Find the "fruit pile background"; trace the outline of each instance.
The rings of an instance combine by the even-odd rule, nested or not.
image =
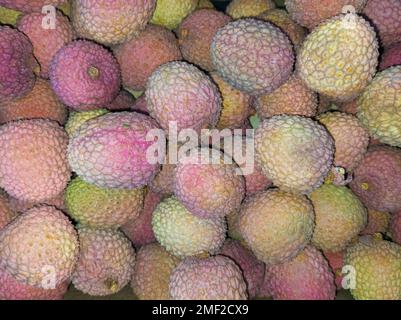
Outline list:
[[[0,300],[104,299],[108,300],[199,299],[222,300],[266,299],[283,300],[401,299],[401,1],[397,0],[63,0],[0,0]],[[236,133],[242,151],[254,140],[255,166],[252,175],[235,174],[247,169],[245,160],[230,150],[223,150],[223,142],[203,141],[193,149],[190,164],[178,156],[178,162],[161,165],[149,162],[147,133],[152,129],[168,133],[174,120],[178,130],[190,129],[199,134],[202,129],[214,128]],[[218,163],[202,164],[211,148],[218,149]],[[55,20],[44,19],[43,6],[48,4],[48,18],[56,7]],[[55,282],[54,289],[43,289],[44,281]],[[254,137],[245,136],[246,129],[255,129]],[[231,164],[223,163],[227,156],[235,161]]]

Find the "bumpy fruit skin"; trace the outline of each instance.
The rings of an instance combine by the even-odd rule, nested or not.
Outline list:
[[[145,197],[143,210],[140,213],[139,217],[130,221],[123,225],[121,229],[125,234],[132,242],[136,248],[140,247],[156,242],[152,227],[152,220],[153,212],[161,201],[164,199],[160,194],[155,193],[151,191],[148,191]]]
[[[15,215],[13,211],[9,202],[9,200],[6,194],[2,192],[0,192],[0,231],[9,223],[11,222]]]
[[[237,265],[229,258],[222,256],[216,256],[204,259],[196,258],[188,258],[181,262],[173,272],[170,279],[170,295],[173,300],[247,300],[246,284],[241,271]]]
[[[75,271],[72,277],[72,281],[76,289],[93,296],[104,296],[117,293],[128,284],[131,278],[135,260],[135,252],[129,240],[119,230],[101,230],[82,227],[78,230],[80,245],[80,252],[79,257]]]
[[[268,10],[271,10],[275,8],[275,3],[271,0],[232,0],[229,4],[225,12],[234,19],[244,18],[251,17],[256,17],[260,14]]]
[[[276,116],[262,122],[261,126],[256,130],[255,141],[256,160],[268,178],[278,187],[284,190],[299,193],[308,193],[317,188],[322,184],[332,165],[334,156],[334,142],[332,138],[324,127],[311,119],[297,116]]]
[[[66,203],[69,215],[81,225],[99,229],[117,228],[123,225],[132,219],[136,219],[139,215],[143,208],[144,194],[143,188],[129,190],[100,188],[94,185],[88,184],[78,177],[71,181],[67,188],[66,197]]]
[[[263,282],[265,270],[265,266],[263,262],[259,261],[252,252],[248,249],[242,246],[238,241],[227,239],[220,251],[219,254],[227,257],[232,259],[240,268],[243,274],[245,281],[247,285],[247,292],[250,299],[254,298],[258,295],[261,283]]]
[[[372,22],[378,30],[378,35],[380,39],[382,45],[386,47],[397,42],[401,41],[401,3],[397,0],[368,0],[363,12]]]
[[[385,234],[389,228],[390,222],[392,215],[388,212],[384,212],[373,210],[368,210],[368,223],[365,228],[361,231],[360,235],[373,235],[377,233],[380,233]]]
[[[90,120],[83,124],[73,136],[70,140],[68,151],[68,158],[72,169],[85,181],[102,188],[117,188],[130,189],[140,187],[148,184],[153,178],[158,171],[160,165],[149,162],[147,158],[147,149],[155,143],[152,141],[147,141],[146,137],[149,131],[159,129],[158,124],[148,116],[136,113],[124,112],[107,114]]]
[[[74,27],[77,32],[81,37],[93,40],[99,43],[110,46],[122,43],[137,35],[140,31],[144,29],[146,25],[149,21],[155,9],[156,0],[77,0],[73,1],[72,12],[72,19]]]
[[[301,78],[309,88],[332,99],[340,101],[348,101],[357,97],[365,88],[372,79],[375,73],[378,62],[378,44],[374,30],[365,19],[355,14],[347,14],[338,16],[324,22],[314,29],[308,36],[304,42],[299,52],[297,63],[297,70]]]
[[[329,264],[329,265],[335,276],[335,282],[337,289],[338,290],[344,289],[342,287],[343,275],[342,270],[344,265],[344,261],[345,251],[335,252],[329,252],[327,251],[323,253]]]
[[[31,119],[47,119],[57,121],[59,124],[64,125],[68,116],[68,110],[59,100],[52,90],[49,82],[42,79],[37,79],[33,88],[28,94],[21,98],[0,104],[0,124],[18,120]]]
[[[140,33],[134,38],[122,44],[113,50],[121,67],[124,88],[125,87],[135,91],[141,91],[145,90],[147,81],[156,68],[165,63],[182,59],[182,57],[176,37],[171,31],[160,26],[150,24]]]
[[[178,164],[174,174],[176,174],[174,191],[177,198],[192,214],[204,219],[212,219],[222,217],[239,208],[245,195],[245,183],[244,178],[240,175],[241,171],[235,163],[229,164],[225,162],[228,158],[218,150],[205,148],[191,150],[191,155],[178,159]],[[213,150],[216,154],[216,161],[211,164],[207,164],[210,155]]]
[[[27,35],[32,43],[34,50],[34,54],[40,65],[41,69],[41,77],[45,78],[49,78],[49,69],[52,59],[59,49],[74,40],[75,36],[75,32],[68,18],[58,11],[55,18],[55,28],[49,25],[44,29],[43,24],[44,15],[41,13],[32,13],[24,16],[18,21],[17,28],[26,35]]]
[[[280,28],[287,34],[294,46],[297,51],[299,49],[307,34],[305,29],[292,20],[289,14],[285,10],[279,9],[269,10],[264,12],[258,16],[258,18],[272,23]]]
[[[0,267],[17,280],[22,283],[40,288],[47,284],[49,279],[52,284],[56,286],[66,281],[72,274],[74,270],[78,255],[79,245],[77,235],[73,226],[66,216],[60,211],[53,207],[45,206],[38,206],[17,217],[9,224],[4,228],[0,234]]]
[[[21,200],[39,202],[48,200],[60,194],[65,188],[70,178],[71,173],[68,164],[66,150],[67,152],[68,137],[64,130],[54,121],[39,119],[33,120],[23,120],[9,123],[0,127],[0,186],[10,195]]]
[[[223,218],[213,219],[201,219],[191,214],[175,197],[171,197],[162,201],[154,211],[152,221],[153,230],[156,238],[160,244],[177,257],[188,257],[203,254],[208,252],[212,254],[217,252],[223,244],[226,236],[226,224]]]
[[[327,261],[321,252],[312,246],[307,246],[301,253],[292,260],[275,266],[268,267],[267,272],[267,276],[270,289],[273,299],[278,300],[334,300],[336,292],[336,287],[334,281],[334,276]]]
[[[0,26],[0,102],[9,101],[24,96],[30,91],[31,91],[35,83],[35,78],[34,70],[38,66],[33,54],[33,48],[27,36],[20,32],[7,26]]]
[[[63,190],[63,192],[51,199],[44,201],[38,202],[22,201],[12,197],[9,197],[10,209],[11,207],[12,211],[18,214],[24,213],[29,210],[39,205],[45,205],[54,207],[59,210],[65,212],[66,212],[65,197],[65,190]]]
[[[401,42],[398,43],[390,47],[386,50],[384,52],[381,57],[380,70],[383,70],[389,67],[401,64]]]
[[[156,9],[151,20],[151,23],[157,24],[165,27],[172,30],[177,28],[184,18],[197,8],[198,0],[157,0]]]
[[[238,222],[240,232],[248,246],[250,247],[258,259],[269,265],[272,265],[285,262],[297,255],[308,243],[312,237],[314,226],[314,213],[313,208],[310,202],[306,197],[299,195],[295,195],[274,189],[259,193],[252,197],[247,199],[242,206]]]
[[[207,128],[216,124],[221,111],[221,99],[220,94],[215,84],[202,71],[186,62],[172,62],[159,66],[149,79],[146,93],[146,97],[149,111],[151,116],[156,119],[164,130],[168,130],[170,122],[176,121],[178,131],[189,128],[199,131],[202,129]]]
[[[369,143],[369,135],[367,131],[355,116],[338,112],[330,112],[319,116],[318,119],[320,123],[324,125],[334,139],[335,143],[335,157],[334,162],[336,166],[342,167],[350,171],[354,169],[360,162],[365,154],[366,154]]]
[[[324,251],[328,251],[337,252],[341,251],[363,230],[367,223],[367,211],[363,205],[348,187],[325,184],[311,193],[310,198],[314,208],[316,225],[314,231],[312,242],[316,247]]]
[[[358,100],[358,117],[368,130],[370,135],[384,143],[394,146],[401,147],[401,71],[401,66],[395,66],[387,69],[377,74],[373,80],[365,90]]]
[[[234,148],[231,153],[228,147],[224,144],[224,150],[227,154],[231,156],[241,169],[245,179],[246,188],[246,196],[250,196],[254,194],[267,189],[272,183],[264,174],[260,166],[255,162],[254,151],[254,140],[250,137],[242,137],[234,136],[233,145]]]
[[[350,265],[355,269],[356,283],[355,289],[351,289],[352,296],[358,300],[401,300],[401,247],[394,243],[368,236],[360,238],[359,242],[348,248],[345,258],[345,265]]]
[[[50,5],[55,7],[65,2],[67,0],[0,0],[0,5],[11,9],[21,11],[25,13],[38,12],[42,12],[42,8],[46,5]]]
[[[79,40],[71,43],[65,46],[57,52],[52,61],[50,68],[50,78],[53,89],[63,103],[72,108],[78,111],[86,111],[98,108],[108,104],[114,100],[118,94],[120,87],[120,82],[121,74],[118,62],[108,50],[97,44],[86,40]]]
[[[65,129],[68,134],[70,138],[74,135],[83,124],[90,120],[106,114],[108,113],[108,110],[104,109],[98,109],[90,111],[74,112],[70,112],[68,120],[65,126]]]
[[[10,275],[4,271],[0,269],[0,300],[62,300],[68,289],[69,283],[68,281],[64,282],[59,285],[54,289],[47,289],[39,288],[27,285],[19,282]]]
[[[302,26],[312,29],[322,22],[337,15],[343,13],[344,6],[352,6],[356,12],[362,12],[367,0],[286,0],[285,5],[287,10],[293,19]]]
[[[200,67],[205,70],[209,71],[213,71],[213,65],[211,60],[210,51],[211,44],[214,36],[219,29],[231,21],[231,18],[223,13],[212,9],[200,9],[202,10],[197,10],[190,14],[179,26],[177,34],[178,35],[180,48],[184,58],[188,61]]]
[[[401,245],[401,212],[397,212],[392,215],[389,228],[389,233],[393,241],[400,245]]]
[[[212,78],[217,85],[221,94],[223,101],[222,110],[220,118],[218,123],[216,127],[221,130],[224,129],[235,129],[242,128],[248,119],[252,112],[251,101],[251,96],[234,88],[222,79],[217,73],[214,72],[210,74]]]
[[[341,112],[348,113],[348,114],[357,115],[358,109],[358,98],[355,99],[345,103],[340,104],[339,108]]]
[[[284,114],[291,115],[298,115],[308,117],[313,117],[317,114],[318,98],[317,94],[311,90],[296,76],[291,76],[291,78],[276,90],[269,94],[257,97],[253,102],[258,114],[262,119]]]
[[[149,111],[147,107],[147,103],[145,94],[142,94],[135,102],[135,103],[131,108],[132,111],[135,111],[140,113],[149,114]]]
[[[6,8],[7,7],[0,6],[0,23],[6,25],[10,25],[14,26],[16,25],[18,20],[23,14],[23,13],[19,11]]]
[[[132,278],[131,286],[135,295],[141,300],[170,300],[169,286],[171,273],[176,268],[180,261],[178,258],[170,254],[162,247],[158,244],[154,243],[143,247],[138,252]]]
[[[213,3],[209,0],[199,0],[199,2],[197,8],[198,9],[214,9],[214,7]]]
[[[235,88],[253,95],[269,94],[289,79],[292,71],[294,60],[294,54],[291,42],[288,38],[281,30],[270,23],[254,19],[241,19],[229,23],[219,30],[214,37],[211,47],[211,54],[213,65],[216,70],[221,77]]]
[[[350,185],[354,193],[357,195],[367,208],[380,211],[394,212],[401,209],[401,188],[399,182],[401,178],[401,150],[387,146],[373,146],[368,152],[358,167],[354,170],[354,178]]]

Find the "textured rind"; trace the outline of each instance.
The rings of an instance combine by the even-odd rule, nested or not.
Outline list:
[[[274,185],[284,190],[299,193],[308,193],[319,187],[323,182],[329,171],[332,165],[334,156],[334,142],[332,138],[324,127],[311,119],[297,116],[276,116],[262,122],[261,126],[256,130],[255,139],[256,162],[258,163],[268,178],[272,181]]]
[[[387,69],[377,74],[373,80],[358,99],[358,117],[362,123],[368,130],[370,135],[384,143],[394,146],[401,147],[401,66],[395,66]]]
[[[123,225],[129,221],[138,217],[143,208],[144,196],[144,188],[130,189],[131,190],[99,188],[94,185],[88,184],[78,177],[71,181],[66,192],[66,205],[68,209],[68,214],[81,225],[99,229],[117,228]]]
[[[336,292],[336,287],[334,281],[334,276],[327,261],[321,252],[312,246],[307,246],[301,253],[292,260],[280,265],[272,266],[267,268],[268,275],[267,276],[270,289],[273,299],[278,300],[334,300]]]
[[[74,135],[83,124],[90,120],[106,114],[109,112],[105,109],[97,109],[95,110],[90,111],[74,112],[70,112],[68,120],[65,126],[65,129],[68,134],[70,138]]]
[[[198,9],[214,9],[214,7],[213,3],[209,0],[199,0],[199,2],[197,8]]]
[[[251,101],[251,96],[234,88],[222,79],[217,73],[214,72],[210,74],[212,78],[217,85],[222,97],[223,102],[222,106],[222,110],[219,121],[216,127],[221,130],[224,129],[235,129],[242,128],[245,124],[252,112]]]
[[[23,14],[22,12],[4,7],[2,6],[0,6],[0,23],[4,25],[9,25],[14,26],[16,25],[18,20]]]
[[[87,294],[94,296],[104,296],[117,293],[128,284],[131,278],[135,260],[135,252],[129,240],[124,236],[122,232],[115,230],[101,230],[82,227],[78,230],[80,244],[81,248],[76,268],[72,277],[72,282],[77,289]]]
[[[400,185],[401,175],[401,150],[387,146],[375,146],[370,148],[368,152],[360,164],[354,171],[354,178],[350,185],[351,188],[367,208],[375,210],[393,212],[401,210],[401,189]]]
[[[389,228],[390,222],[392,215],[388,212],[384,212],[373,210],[368,210],[368,223],[365,228],[361,231],[360,235],[373,235],[377,233],[380,233],[385,234]]]
[[[284,10],[280,9],[269,10],[264,12],[258,16],[258,18],[272,23],[284,31],[288,36],[295,47],[296,51],[299,49],[307,34],[306,30],[295,22],[291,18],[288,13]]]
[[[184,18],[197,8],[198,2],[200,0],[157,0],[156,9],[151,20],[151,23],[161,25],[169,29],[173,30],[177,28]]]
[[[155,9],[156,0],[77,0],[73,1],[72,12],[72,20],[75,29],[80,36],[109,46],[122,43],[137,35],[142,30],[143,30],[149,21]]]
[[[229,258],[221,256],[216,256],[204,259],[194,258],[188,258],[181,262],[173,272],[170,279],[170,294],[173,300],[247,300],[246,285],[242,273],[238,266]]]
[[[186,60],[208,71],[212,71],[214,68],[211,60],[210,51],[211,44],[214,36],[219,29],[231,21],[231,18],[223,13],[212,9],[203,9],[195,11],[185,18],[179,27],[177,33],[179,40],[180,49],[185,59]]]
[[[72,137],[68,149],[68,156],[69,162],[73,170],[85,181],[102,188],[117,188],[130,189],[140,187],[148,184],[153,178],[158,171],[160,165],[150,163],[147,158],[147,149],[155,142],[146,140],[146,136],[150,130],[159,129],[158,125],[152,118],[138,113],[124,112],[107,114],[90,120],[83,124]]]
[[[24,16],[18,21],[17,28],[22,32],[29,37],[34,49],[34,54],[40,65],[41,69],[40,77],[49,78],[49,69],[52,59],[58,51],[60,49],[67,44],[74,40],[75,36],[75,32],[68,18],[58,11],[55,18],[55,28],[49,25],[48,28],[44,28],[43,25],[44,15],[41,13],[32,13]]]
[[[131,108],[132,111],[135,111],[140,113],[149,114],[148,108],[147,107],[147,103],[145,94],[141,94],[143,95],[139,96],[135,102],[135,103]]]
[[[304,42],[299,52],[297,63],[297,71],[302,79],[309,88],[332,99],[342,101],[348,101],[357,97],[365,88],[372,79],[375,73],[378,62],[378,43],[374,30],[367,21],[355,14],[341,15],[324,22],[314,29],[308,36]]]
[[[18,281],[22,283],[40,288],[49,280],[56,286],[69,279],[74,270],[78,255],[79,247],[77,235],[73,226],[65,215],[60,211],[52,207],[44,206],[40,206],[34,208],[19,216],[4,228],[0,234],[0,267],[11,275]]]
[[[137,91],[145,90],[148,79],[155,69],[165,63],[177,60],[181,60],[182,56],[179,48],[178,41],[173,33],[169,30],[160,26],[150,24],[140,33],[134,38],[113,49],[121,68],[124,87]]]
[[[394,242],[400,245],[401,245],[401,211],[394,213],[391,218],[389,229],[389,234]]]
[[[356,195],[354,195],[352,191],[346,187],[326,184],[312,192],[310,196],[314,209],[315,215],[315,227],[312,242],[316,247],[324,251],[338,252],[344,250],[349,243],[363,230],[367,223],[367,211]]]
[[[296,195],[273,189],[256,195],[246,200],[241,209],[238,223],[240,232],[248,246],[250,247],[258,259],[269,265],[272,265],[285,262],[296,256],[308,243],[312,238],[314,226],[314,212],[311,202],[305,197],[300,195]]]
[[[383,70],[389,67],[397,65],[401,65],[401,42],[395,44],[387,49],[388,50],[385,50],[381,57],[380,70]]]
[[[11,222],[14,217],[14,210],[12,210],[8,197],[5,193],[1,192],[0,193],[0,231],[9,223]]]
[[[0,5],[11,9],[21,11],[25,13],[38,12],[42,12],[42,10],[43,6],[47,5],[51,5],[55,7],[64,3],[67,0],[0,0]]]
[[[69,281],[60,284],[54,289],[47,289],[39,288],[27,285],[19,282],[11,276],[4,271],[0,269],[0,300],[62,300],[68,289]]]
[[[157,206],[163,199],[162,195],[152,192],[153,191],[148,191],[145,197],[143,210],[140,212],[139,217],[124,224],[121,229],[132,242],[136,248],[144,246],[151,243],[156,242],[152,227],[152,220],[153,212]]]
[[[82,40],[74,41],[60,49],[53,58],[50,68],[50,79],[53,90],[64,104],[78,111],[87,111],[103,107],[113,101],[116,97],[120,89],[121,75],[119,64],[112,54],[102,46],[90,41]]]
[[[262,119],[284,114],[291,115],[298,115],[308,117],[313,117],[317,114],[318,96],[303,83],[297,76],[293,75],[290,79],[272,93],[255,98],[254,102],[254,106],[258,114]]]
[[[20,32],[7,26],[0,26],[0,102],[10,101],[25,95],[34,87],[36,77],[33,70],[37,67],[37,63],[33,55],[33,48],[27,36]]]
[[[154,211],[152,221],[153,231],[158,242],[171,253],[176,256],[181,258],[207,253],[215,254],[223,244],[226,236],[226,224],[224,218],[214,219],[201,219],[191,214],[175,197],[171,197],[162,201]]]
[[[366,236],[361,238],[356,244],[348,248],[345,258],[345,265],[350,265],[355,269],[356,283],[355,289],[351,289],[352,296],[358,300],[401,300],[401,247],[394,243]]]
[[[37,206],[44,205],[55,207],[57,209],[61,211],[66,212],[65,197],[65,190],[63,190],[63,192],[51,199],[44,201],[38,202],[22,201],[12,197],[9,197],[9,201],[10,207],[12,211],[18,214],[24,213],[29,210]]]
[[[224,163],[227,158],[221,151],[207,148],[191,149],[191,155],[178,159],[178,163],[175,172],[175,181],[174,192],[176,197],[186,208],[190,212],[200,218],[209,219],[220,218],[239,208],[245,195],[245,179],[239,174],[240,170],[236,163],[228,164]],[[215,159],[221,161],[218,163],[208,164],[209,156],[211,152],[217,153]]]
[[[332,271],[335,276],[335,283],[338,291],[339,290],[343,289],[342,287],[343,275],[342,271],[344,266],[344,262],[345,250],[344,251],[336,252],[336,253],[325,251],[327,252],[323,252],[324,255],[327,260]]]
[[[221,77],[235,88],[253,95],[269,94],[289,79],[293,68],[294,60],[294,51],[291,43],[287,36],[278,28],[270,23],[259,20],[249,18],[234,21],[227,24],[216,33],[213,40],[211,48],[211,54],[213,65],[216,70]]]
[[[372,22],[375,26],[378,31],[378,35],[380,39],[382,44],[386,47],[397,42],[401,41],[401,5],[400,1],[396,0],[368,0],[367,4],[363,12]]]
[[[234,136],[233,144],[234,148],[233,150],[228,150],[231,148],[224,146],[224,152],[231,156],[241,169],[245,179],[246,188],[246,196],[249,196],[259,192],[267,189],[273,183],[264,175],[260,166],[255,162],[254,151],[254,140],[250,137],[242,137]],[[240,150],[243,153],[239,153]]]
[[[367,0],[286,0],[285,5],[287,10],[293,19],[302,26],[312,29],[322,22],[337,15],[342,13],[345,6],[352,6],[357,13],[362,12]]]
[[[33,88],[27,95],[18,99],[0,104],[0,124],[18,120],[31,119],[47,119],[57,121],[59,124],[64,125],[68,116],[68,110],[59,100],[52,90],[49,82],[42,79],[37,79]]]
[[[178,258],[169,253],[162,247],[158,244],[154,243],[143,247],[139,250],[137,255],[131,283],[131,286],[135,295],[141,300],[170,300],[169,286],[170,280],[170,275],[180,262]]]
[[[151,116],[156,119],[164,130],[168,130],[170,122],[177,121],[178,132],[183,129],[191,128],[197,131],[213,126],[217,123],[221,110],[221,99],[220,94],[216,86],[206,74],[194,66],[186,62],[171,62],[158,67],[149,79],[146,92],[147,105]]]
[[[256,17],[260,14],[268,10],[271,10],[275,8],[275,3],[271,0],[232,0],[226,9],[226,13],[234,19],[244,18],[249,17]]]
[[[247,285],[247,292],[250,299],[254,298],[258,295],[261,283],[263,282],[265,270],[265,266],[263,262],[259,261],[252,252],[248,249],[242,246],[238,241],[227,239],[220,251],[219,254],[230,258],[238,265],[241,270],[243,274],[244,279]]]
[[[352,115],[338,112],[330,112],[319,116],[318,121],[325,126],[335,141],[335,157],[334,162],[335,166],[342,167],[350,171],[354,169],[360,162],[365,154],[366,154],[369,143],[369,135],[367,131],[356,117]]]
[[[13,122],[3,125],[0,129],[0,186],[10,195],[20,200],[38,202],[45,201],[59,195],[65,188],[70,178],[70,170],[67,159],[67,152],[68,137],[64,130],[54,121],[38,119],[32,120],[24,120]]]

